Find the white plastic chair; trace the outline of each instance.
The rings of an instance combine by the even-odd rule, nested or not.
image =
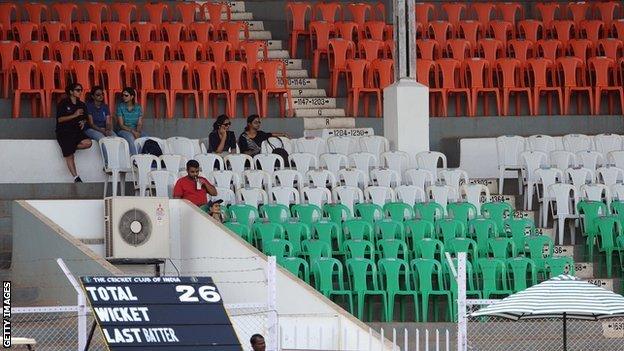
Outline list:
[[[268,196],[266,192],[262,189],[258,188],[241,188],[236,191],[237,202],[252,206],[257,207],[261,204],[268,204]]]
[[[136,139],[135,139],[134,143],[138,154],[140,154],[144,145],[146,140],[150,139],[156,141],[164,154],[170,153],[168,146],[166,141],[160,138],[154,137],[141,137]]]
[[[571,235],[571,244],[575,245],[575,222],[578,217],[575,211],[575,207],[579,200],[577,190],[572,184],[557,183],[549,186],[547,191],[551,200],[551,210],[553,214],[555,232],[558,233],[558,241],[559,245],[564,245],[564,232],[565,220],[573,219],[570,227]]]
[[[348,155],[349,161],[350,166],[358,169],[364,172],[366,176],[367,182],[369,178],[369,173],[372,168],[377,168],[379,165],[377,156],[371,153],[367,152],[358,152],[360,153],[355,153]]]
[[[380,136],[372,135],[374,136],[366,136],[360,137],[359,142],[361,151],[364,152],[370,153],[378,157],[383,153],[390,150],[389,142],[387,138]]]
[[[355,168],[345,168],[347,169],[342,169],[338,171],[337,178],[337,184],[356,187],[363,188],[367,185],[367,181],[368,177],[362,170]]]
[[[240,175],[230,170],[220,170],[207,173],[206,177],[215,187],[224,188],[234,189],[235,190],[241,187],[242,181]]]
[[[299,153],[310,153],[318,157],[322,154],[326,152],[326,143],[324,139],[317,137],[305,137],[303,138],[294,139],[293,142],[295,146],[295,150]]]
[[[271,176],[268,172],[261,170],[247,170],[243,172],[242,183],[244,188],[251,188],[266,189],[268,192],[272,186],[271,181]]]
[[[294,162],[295,169],[302,174],[305,174],[308,170],[313,169],[317,169],[319,164],[318,157],[313,154],[307,153],[294,153],[289,155],[289,162],[292,168]]]
[[[499,194],[503,194],[503,187],[507,171],[516,171],[517,173],[521,171],[521,165],[520,154],[525,150],[525,138],[518,136],[501,136],[496,138],[497,154],[498,158],[499,180]],[[519,193],[522,194],[523,190],[522,181],[522,177],[517,175],[519,186]]]
[[[234,204],[236,203],[236,196],[235,192],[231,189],[230,188],[226,188],[216,187],[217,193],[217,195],[212,197],[212,200],[223,200],[223,203],[227,205]]]
[[[551,198],[547,190],[550,185],[557,183],[563,182],[567,179],[564,176],[564,172],[560,169],[550,167],[552,168],[540,168],[535,171],[535,175],[539,178],[539,183],[542,185],[543,193],[541,197],[542,198],[537,200],[540,201],[540,213],[538,221],[538,224],[542,227],[546,226],[548,216],[548,212],[550,205]]]
[[[280,186],[287,187],[296,187],[300,189],[303,187],[303,175],[299,171],[292,169],[285,169],[281,170],[276,170],[273,174],[273,183]]]
[[[288,138],[284,137],[271,137],[266,141],[262,142],[261,147],[261,152],[264,154],[271,154],[274,148],[282,148],[288,152],[288,154],[294,152],[294,148],[292,140]]]
[[[400,178],[401,178],[403,174],[410,166],[410,157],[408,153],[401,151],[389,151],[381,154],[379,160],[380,167],[386,167],[397,172]]]
[[[184,137],[171,137],[165,140],[168,146],[169,153],[183,156],[188,159],[191,159],[197,154],[195,144],[196,142],[188,138]],[[199,149],[199,147],[196,148]]]
[[[611,193],[613,202],[614,201],[624,201],[624,184],[620,183],[616,183],[618,184],[613,184],[610,188]]]
[[[620,135],[614,134],[604,133],[606,134],[599,134],[594,136],[594,140],[595,150],[603,154],[603,155],[607,155],[609,152],[622,150],[623,146],[623,140]]]
[[[340,203],[344,205],[350,209],[351,213],[354,213],[354,206],[356,203],[360,203],[364,201],[364,196],[362,190],[356,187],[344,186],[339,186],[332,189],[332,198],[335,203]]]
[[[360,151],[358,140],[356,137],[342,136],[332,136],[327,139],[327,148],[330,153],[337,153],[347,155],[356,152]]]
[[[524,176],[524,181],[526,184],[527,189],[524,195],[524,209],[531,211],[532,209],[534,191],[539,179],[535,174],[535,171],[540,168],[548,166],[547,165],[548,158],[546,154],[540,151],[524,151],[520,156],[522,161]],[[538,191],[538,197],[539,195],[539,189]]]
[[[410,206],[414,206],[418,202],[423,202],[426,200],[424,190],[414,185],[401,185],[394,188],[396,195],[397,201],[400,201],[410,205]]]
[[[611,202],[611,192],[609,187],[603,184],[596,183],[581,185],[579,198],[582,199],[592,201],[606,202],[607,208],[610,214]]]
[[[430,151],[419,152],[415,157],[416,167],[420,169],[424,169],[429,171],[433,177],[433,182],[438,181],[438,168],[447,168],[447,160],[446,155],[440,152]]]
[[[441,185],[435,184],[427,187],[426,192],[426,196],[433,201],[441,205],[444,209],[444,213],[447,213],[446,207],[450,200],[458,198],[456,194],[454,194],[454,190],[452,187],[445,185]]]
[[[619,182],[624,181],[624,170],[620,168],[608,165],[598,168],[596,172],[597,181],[610,187]]]
[[[225,164],[223,159],[220,155],[212,153],[207,154],[198,154],[193,157],[200,165],[202,172],[207,174],[213,171],[218,170],[225,170]],[[214,166],[217,165],[217,167]]]
[[[150,183],[148,175],[152,170],[153,163],[155,166],[155,170],[160,170],[161,167],[159,158],[153,155],[147,154],[137,154],[130,157],[132,168],[133,179],[134,181],[135,195],[142,196],[147,196],[150,189]]]
[[[118,137],[104,137],[99,140],[100,151],[104,166],[103,170],[107,177],[106,181],[104,183],[104,197],[107,197],[107,188],[109,180],[112,184],[112,196],[117,196],[117,190],[119,186],[122,197],[125,193],[125,175],[131,171],[129,148],[127,141],[125,139]]]
[[[160,162],[164,163],[164,168],[169,171],[176,173],[182,170],[186,170],[185,164],[186,160],[185,160],[184,156],[177,154],[164,154],[159,157]]]
[[[235,172],[235,173],[242,174],[246,167],[250,167],[247,169],[256,169],[252,157],[246,154],[229,154],[224,157],[224,161],[226,169],[229,169]]]
[[[563,170],[567,169],[571,167],[575,167],[577,163],[575,154],[568,151],[562,150],[553,151],[549,154],[549,158],[551,166],[559,169]]]
[[[396,197],[395,193],[392,188],[384,186],[368,186],[364,191],[364,197],[365,201],[373,203],[382,207],[388,202],[392,202],[395,201]]]
[[[345,154],[333,153],[325,153],[320,155],[319,159],[321,167],[324,167],[335,175],[336,175],[340,169],[347,168],[349,164],[348,158]]]
[[[273,203],[284,205],[288,207],[291,204],[300,204],[300,195],[298,190],[293,187],[285,187],[279,186],[271,188],[270,192],[269,192],[271,200]]]
[[[260,169],[272,175],[276,169],[284,169],[284,160],[280,155],[276,154],[256,154],[253,158],[254,165],[256,169]]]
[[[372,184],[374,184],[378,186],[391,187],[393,188],[401,184],[401,178],[398,172],[392,169],[383,168],[381,169],[374,169],[370,171],[370,175]]]
[[[526,140],[526,147],[528,151],[539,151],[544,153],[548,156],[551,152],[556,150],[556,146],[554,138],[551,136],[538,134],[540,135],[535,135],[529,136]]]
[[[434,175],[429,170],[420,168],[416,169],[412,168],[414,169],[409,169],[405,172],[404,183],[408,185],[414,185],[420,188],[425,189],[430,185],[435,184]]]
[[[567,178],[567,183],[571,184],[576,187],[577,191],[580,191],[580,187],[585,184],[587,184],[595,182],[595,174],[593,170],[586,168],[578,167],[570,168],[566,169],[565,174],[566,180]]]
[[[617,167],[623,169],[624,169],[624,151],[613,151],[609,152],[607,157],[608,159],[608,163],[613,164]]]
[[[594,170],[601,166],[605,163],[603,154],[599,152],[590,150],[582,151],[576,154],[577,161],[577,165]]]
[[[177,179],[175,174],[168,171],[157,170],[155,171],[150,171],[148,175],[148,180],[154,184],[155,196],[160,197],[166,197],[171,198],[172,194],[173,188]]]
[[[463,198],[467,202],[472,204],[476,207],[478,215],[480,213],[480,209],[482,204],[491,201],[491,196],[488,187],[482,184],[471,184],[467,183],[460,186],[459,191],[459,199]]]
[[[470,180],[469,179],[467,172],[461,169],[441,169],[439,172],[440,178],[444,181],[445,185],[452,187],[455,193],[455,194],[459,194],[460,184],[468,184]]]
[[[330,190],[324,187],[302,187],[302,193],[301,202],[304,203],[306,198],[308,204],[312,204],[322,208],[323,205],[327,203],[332,203],[332,195]]]
[[[576,154],[581,151],[591,150],[593,148],[593,144],[592,140],[589,136],[582,134],[569,134],[563,136],[563,144],[564,150],[569,151]]]
[[[318,170],[311,170],[306,173],[304,181],[308,184],[318,187],[327,187],[328,185],[332,188],[336,186],[336,179],[335,175],[331,172],[324,169]]]

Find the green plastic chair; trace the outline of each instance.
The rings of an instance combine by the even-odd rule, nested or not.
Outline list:
[[[236,222],[225,222],[224,225],[230,230],[246,241],[251,243],[252,241],[250,235],[250,231],[248,226],[247,225]]]
[[[251,226],[260,216],[258,211],[256,207],[250,205],[242,204],[231,204],[228,208],[229,215],[233,222],[237,222]]]
[[[409,252],[408,245],[403,240],[397,239],[382,239],[377,241],[377,249],[380,254],[382,258],[397,258],[405,260],[409,260]]]
[[[375,235],[377,240],[382,239],[396,239],[405,240],[405,228],[402,222],[396,221],[392,219],[383,219],[375,223]]]
[[[423,220],[410,220],[403,223],[405,227],[406,231],[406,237],[413,248],[414,243],[421,240],[425,238],[434,238],[435,232],[435,227],[433,223],[429,221]]]
[[[619,219],[621,223],[624,223],[624,201],[615,201],[611,202],[611,208],[614,215]]]
[[[493,257],[500,259],[505,259],[517,256],[517,252],[514,241],[509,238],[492,238],[488,240],[488,248]]]
[[[624,235],[621,235],[617,237],[616,241],[618,249],[620,264],[620,270],[624,276]]]
[[[588,261],[593,262],[593,257],[594,249],[596,245],[596,238],[598,234],[598,230],[595,220],[601,217],[608,215],[608,210],[605,203],[598,201],[581,200],[577,205],[578,212],[580,216],[582,225],[582,232],[585,237],[586,235],[586,243],[587,257]]]
[[[425,238],[415,243],[413,250],[415,258],[436,259],[440,261],[444,259],[444,251],[445,253],[444,244],[440,240],[434,239]]]
[[[600,253],[604,253],[606,261],[607,274],[607,278],[611,278],[613,270],[613,253],[618,251],[616,239],[622,234],[622,226],[619,220],[613,216],[597,218],[595,221],[598,231],[598,248]]]
[[[297,221],[297,219],[291,218],[292,219],[281,224],[284,230],[286,238],[291,244],[293,249],[293,255],[296,256],[300,255],[302,251],[301,246],[301,242],[307,239],[311,239],[311,231],[310,226],[302,222]]]
[[[285,205],[279,204],[266,204],[261,206],[260,207],[260,214],[265,218],[269,220],[270,222],[281,223],[288,221],[290,217],[290,213],[289,209]]]
[[[351,219],[353,217],[351,211],[347,206],[340,203],[336,203],[334,204],[327,204],[323,205],[323,211],[325,216],[329,217],[329,220],[334,222],[340,224],[344,221]]]
[[[466,296],[473,296],[480,300],[481,296],[481,291],[477,289],[477,285],[475,281],[473,266],[470,261],[466,261]],[[453,275],[449,265],[448,260],[444,260],[442,265],[445,281],[448,282],[449,289],[451,293],[453,302],[457,300],[458,296],[458,291],[457,280],[454,275]],[[452,321],[457,322],[457,304],[452,302]],[[452,261],[456,271],[458,268],[458,259],[453,257]]]
[[[436,222],[436,232],[438,236],[438,239],[442,239],[443,243],[448,243],[452,239],[459,237],[466,237],[466,229],[464,225],[461,221],[454,219],[441,219]]]
[[[469,231],[472,237],[477,243],[479,251],[478,252],[479,257],[487,257],[488,253],[488,247],[487,243],[489,239],[497,237],[498,233],[495,221],[485,218],[477,218],[469,221]]]
[[[357,240],[366,240],[374,242],[373,228],[371,224],[364,220],[358,219],[346,220],[342,225],[344,236],[346,239]]]
[[[384,215],[383,209],[379,205],[371,203],[359,203],[354,205],[354,209],[355,215],[359,217],[363,220],[365,220],[372,224],[377,221],[383,218],[383,213]]]
[[[274,239],[284,239],[284,229],[281,224],[268,222],[266,223],[255,223],[252,227],[252,233],[256,248],[263,249],[263,244]]]
[[[377,268],[375,264],[372,260],[356,258],[346,260],[346,265],[352,292],[356,298],[357,311],[356,315],[358,319],[364,321],[364,307],[367,297],[380,296],[382,304],[382,321],[388,321],[387,310],[388,312],[388,306],[386,292],[378,288],[378,281]],[[372,304],[367,304],[368,310],[368,321],[372,321]]]
[[[380,278],[380,289],[386,291],[388,298],[387,310],[388,322],[394,321],[394,308],[397,297],[399,298],[400,316],[400,320],[404,323],[406,314],[406,298],[411,297],[414,307],[414,317],[417,322],[419,320],[418,293],[412,287],[410,277],[411,275],[409,265],[405,260],[390,258],[383,258],[377,262]]]
[[[323,216],[323,212],[318,206],[311,204],[298,204],[291,207],[292,216],[298,218],[302,222],[306,224],[311,225],[315,222],[321,220]]]
[[[452,313],[453,309],[450,290],[446,289],[443,283],[443,274],[440,262],[433,259],[418,258],[411,261],[410,266],[412,270],[413,281],[421,297],[422,322],[428,322],[428,307],[430,297],[439,296],[446,299],[447,306],[448,320],[452,320]],[[434,302],[434,319],[439,322],[439,304]]]
[[[343,247],[345,251],[345,255],[347,259],[354,258],[366,258],[371,260],[375,258],[375,249],[373,243],[367,240],[347,240],[343,243]]]
[[[476,207],[472,204],[468,202],[455,202],[447,204],[447,210],[450,217],[463,223],[464,226],[467,227],[469,221],[474,219],[478,216],[478,212]]]
[[[323,257],[328,258],[332,258],[332,253],[331,246],[326,242],[315,239],[310,239],[302,241],[302,253],[307,259],[310,266],[313,272],[315,268],[315,262],[319,259]]]
[[[562,274],[566,274],[574,276],[575,272],[574,262],[572,258],[567,256],[563,256],[559,257],[551,257],[546,259],[545,263],[548,275],[548,278],[556,277]]]
[[[473,240],[469,238],[452,238],[446,245],[446,251],[454,255],[455,255],[459,252],[466,252],[468,256],[468,261],[475,261],[478,257],[478,244]]]
[[[293,249],[292,245],[289,241],[281,239],[274,239],[263,243],[263,251],[267,256],[286,257],[293,257]]]
[[[294,275],[303,280],[308,284],[310,283],[310,279],[309,266],[307,262],[303,259],[298,257],[277,257],[277,263],[284,268]]]
[[[443,217],[445,212],[444,207],[437,203],[432,201],[433,202],[416,203],[414,206],[415,218],[426,220],[433,223],[439,219],[445,218]]]
[[[504,228],[503,224],[505,219],[512,217],[513,213],[513,207],[509,203],[503,202],[489,202],[481,205],[481,213],[483,217],[491,219],[495,221],[496,225],[499,235],[504,235]]]
[[[481,275],[482,297],[485,299],[489,299],[492,295],[501,296],[507,296],[511,294],[511,290],[508,287],[507,280],[506,265],[504,260],[493,258],[481,258],[476,261]]]
[[[549,237],[545,235],[534,235],[525,237],[525,242],[526,252],[529,258],[534,262],[536,269],[536,273],[542,273],[545,278],[546,276],[546,272],[545,259],[553,256],[554,248],[554,244],[553,240]]]
[[[342,233],[338,224],[332,221],[323,220],[316,222],[312,225],[312,236],[319,240],[326,242],[329,244],[333,251],[333,255],[343,255],[344,251],[342,245],[344,240]]]
[[[512,239],[517,250],[523,252],[525,248],[525,236],[535,235],[535,225],[533,220],[526,218],[507,218],[503,223],[505,231],[508,237]]]
[[[413,207],[403,202],[390,202],[383,205],[383,210],[384,214],[393,220],[396,221],[402,222],[407,220],[411,220],[415,217],[415,213]]]
[[[509,282],[509,287],[511,291],[515,293],[526,289],[536,284],[537,280],[535,263],[531,259],[523,257],[516,257],[514,258],[510,258],[506,261],[508,270]]]
[[[344,288],[344,271],[342,263],[338,260],[333,258],[323,257],[316,260],[312,269],[315,283],[317,290],[331,301],[334,296],[342,296],[348,303],[350,313],[354,314],[353,305],[352,292]]]

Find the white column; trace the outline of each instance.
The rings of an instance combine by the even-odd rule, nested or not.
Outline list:
[[[277,310],[277,271],[276,256],[269,256],[267,259],[267,308],[268,312],[267,316],[268,330],[268,334],[266,340],[267,345],[267,350],[272,351],[277,351],[279,343],[279,334]]]
[[[467,351],[467,327],[466,304],[466,258],[467,256],[465,252],[458,252],[458,259],[457,281],[458,293],[457,307],[458,317],[458,329],[457,333],[458,341],[458,351]]]
[[[428,88],[412,79],[406,78],[402,78],[384,90],[384,98],[383,125],[384,135],[390,142],[391,149],[407,152],[412,155],[424,151],[429,151],[429,92]]]

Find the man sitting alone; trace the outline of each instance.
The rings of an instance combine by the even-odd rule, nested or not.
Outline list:
[[[208,195],[213,196],[217,196],[217,190],[206,178],[199,176],[199,163],[195,160],[189,160],[186,164],[187,176],[178,179],[174,187],[173,194],[174,198],[176,198],[188,200],[206,212],[209,212],[208,203]]]

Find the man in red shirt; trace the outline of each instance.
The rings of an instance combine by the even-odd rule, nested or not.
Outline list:
[[[207,207],[208,199],[207,195],[213,196],[217,196],[217,190],[213,185],[209,183],[207,179],[199,176],[199,163],[195,160],[189,160],[186,164],[187,176],[178,179],[174,187],[173,194],[174,198],[186,199],[201,208],[205,211],[209,209]]]

